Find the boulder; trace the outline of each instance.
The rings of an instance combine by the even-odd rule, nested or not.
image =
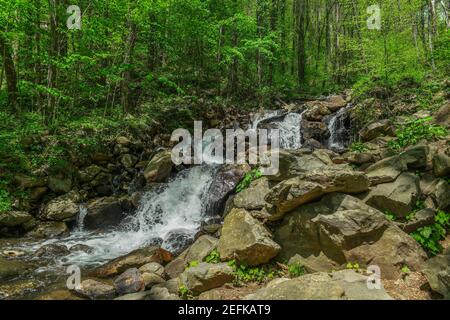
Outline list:
[[[450,103],[447,103],[447,104],[441,107],[437,112],[434,117],[434,121],[438,124],[444,126],[448,128],[450,128]]]
[[[345,155],[349,163],[355,164],[359,165],[372,162],[374,161],[374,155],[368,152],[352,152]]]
[[[109,227],[118,225],[127,215],[127,209],[129,209],[126,204],[125,199],[112,196],[110,197],[104,197],[91,200],[86,205],[87,209],[87,213],[84,220],[84,227],[89,230],[104,229]]]
[[[234,198],[234,206],[238,208],[242,208],[248,210],[259,210],[263,208],[267,204],[264,198],[268,193],[270,189],[269,185],[269,181],[266,177],[262,177],[252,182],[248,188],[244,190],[237,194]]]
[[[205,263],[201,263],[197,266],[188,268],[180,275],[180,280],[182,285],[183,285],[194,294],[197,295],[205,291],[219,287],[225,284],[234,280],[234,272],[232,268],[226,263],[213,264]]]
[[[450,175],[450,157],[442,153],[438,153],[433,156],[432,162],[433,166],[433,172],[436,177],[445,177]]]
[[[34,255],[35,257],[44,258],[53,258],[65,256],[69,254],[70,254],[70,252],[68,248],[64,245],[60,244],[47,244],[35,251]]]
[[[145,284],[144,279],[140,271],[136,268],[130,268],[123,273],[114,280],[114,285],[117,292],[120,295],[141,291],[145,288]]]
[[[57,173],[49,176],[48,181],[48,187],[54,192],[58,194],[64,194],[69,192],[72,188],[72,183],[73,183],[71,175],[66,175],[61,173]]]
[[[136,156],[129,154],[123,154],[120,160],[122,164],[125,168],[133,168],[138,161],[138,159]]]
[[[314,139],[318,141],[323,141],[329,137],[330,136],[330,132],[326,124],[322,122],[316,122],[303,120],[301,126],[302,134],[302,138],[305,140]]]
[[[247,211],[243,209],[233,209],[226,217],[224,223],[221,236],[217,248],[220,255],[223,260],[229,260],[236,259],[240,262],[253,266],[265,263],[275,257],[280,250],[280,246],[271,239],[271,235],[267,229]]]
[[[133,268],[139,268],[148,263],[155,262],[162,264],[168,262],[173,259],[171,253],[159,247],[152,246],[149,247],[138,249],[124,256],[115,259],[95,269],[92,274],[98,277],[104,278],[120,274],[128,269]]]
[[[365,127],[361,130],[360,129],[359,135],[362,141],[366,142],[374,139],[382,135],[391,135],[391,136],[395,134],[393,127],[390,122],[390,121],[386,119],[384,120],[378,121],[370,124]]]
[[[344,97],[340,95],[332,95],[325,101],[323,103],[331,112],[335,112],[344,107],[347,106],[347,102],[345,98],[344,100]]]
[[[321,201],[301,206],[284,217],[281,224],[275,228],[274,239],[282,248],[278,258],[288,260],[297,254],[310,261],[313,265],[321,264],[325,266],[333,267],[356,261],[363,265],[364,263],[377,264],[382,268],[384,277],[392,278],[398,275],[403,262],[413,270],[419,270],[422,262],[426,256],[423,250],[413,239],[390,222],[382,212],[370,207],[360,200],[349,195],[334,193],[323,196]]]
[[[316,104],[309,108],[303,115],[303,119],[310,121],[322,121],[322,119],[326,116],[331,114],[331,111],[325,105],[321,104]]]
[[[367,195],[364,200],[367,204],[383,212],[387,212],[395,214],[398,217],[406,217],[413,209],[418,198],[419,198],[420,194],[419,178],[415,175],[411,173],[403,173],[393,182],[389,183],[379,184],[372,190]]]
[[[447,209],[450,205],[450,184],[446,181],[442,179],[436,179],[430,187],[429,197],[426,202],[434,209]]]
[[[39,217],[44,220],[59,221],[67,221],[74,220],[78,214],[80,209],[79,208],[78,202],[80,202],[82,197],[77,191],[72,191],[64,195],[58,197],[50,201],[44,208]]]
[[[29,263],[21,260],[13,259],[8,259],[0,256],[0,282],[24,275],[25,274],[34,270],[34,266]]]
[[[88,298],[92,300],[105,299],[111,299],[116,295],[115,290],[113,286],[94,280],[90,279],[81,282],[80,286],[73,290],[78,294],[84,297]]]
[[[161,277],[163,277],[165,274],[164,267],[160,264],[156,262],[153,262],[146,264],[139,268],[139,271],[142,273],[153,273]]]
[[[142,275],[142,279],[144,284],[144,288],[149,289],[155,285],[164,283],[165,281],[161,276],[155,273],[143,272]]]
[[[102,170],[102,168],[94,164],[84,168],[78,172],[78,175],[80,182],[85,183],[92,181]]]
[[[435,223],[435,216],[436,212],[431,209],[427,208],[419,211],[414,214],[411,220],[404,222],[395,222],[396,225],[405,232],[409,234],[415,231],[420,228],[431,225]]]
[[[154,286],[151,290],[150,289],[149,295],[146,296],[145,300],[181,300],[177,294],[172,293],[171,294],[167,288]]]
[[[385,183],[394,181],[401,173],[407,170],[407,165],[401,160],[399,156],[394,156],[392,157],[386,158],[382,160],[377,162],[366,169],[365,172],[370,181],[372,185],[376,185],[381,183]]]
[[[421,169],[426,168],[427,164],[427,159],[429,152],[429,147],[425,145],[416,145],[408,148],[403,152],[399,155],[400,160],[410,169]]]
[[[35,187],[37,188],[32,188],[30,191],[30,196],[29,198],[31,202],[36,202],[41,200],[48,191],[48,188],[46,187]]]
[[[14,227],[19,226],[33,219],[31,215],[26,212],[18,211],[12,211],[8,212],[1,212],[0,215],[0,227]]]
[[[34,177],[26,175],[21,173],[18,173],[14,175],[13,181],[16,186],[22,189],[29,189],[39,187],[44,187],[48,184],[47,183],[46,179],[41,177]]]
[[[192,261],[202,262],[214,249],[216,249],[219,241],[218,239],[208,235],[203,235],[198,238],[190,247],[187,251],[186,255],[184,260],[188,263]]]
[[[317,200],[325,194],[335,192],[356,193],[360,193],[368,190],[369,186],[369,181],[365,174],[361,172],[354,171],[350,169],[342,167],[325,167],[327,168],[317,169],[294,178],[281,182],[270,190],[265,199],[269,204],[267,210],[271,215],[270,220],[279,220],[286,213],[304,204]]]
[[[124,147],[128,147],[131,146],[132,143],[131,140],[126,137],[122,136],[120,136],[116,138],[116,143]]]
[[[178,257],[172,261],[165,266],[165,271],[169,278],[172,279],[177,278],[185,269],[187,265],[186,261],[183,258]]]
[[[450,299],[450,249],[447,249],[443,254],[439,255],[428,260],[425,265],[423,271],[429,283],[432,290],[442,295],[444,299]]]
[[[61,236],[64,236],[69,234],[69,230],[65,222],[42,222],[44,223],[39,223],[36,228],[27,233],[27,236],[34,238],[46,239],[53,238]]]
[[[157,182],[162,182],[166,181],[170,174],[173,166],[173,163],[171,157],[171,151],[162,151],[154,156],[151,160],[146,167],[144,171],[144,176],[148,183]]]
[[[69,252],[84,252],[88,254],[93,253],[94,249],[91,247],[87,245],[82,244],[78,244],[71,246],[69,250],[71,251]]]

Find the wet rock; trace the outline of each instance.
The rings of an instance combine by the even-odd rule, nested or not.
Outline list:
[[[95,165],[91,165],[79,171],[78,176],[79,176],[79,180],[83,183],[89,182],[93,180],[101,171],[102,173],[102,168],[94,164]]]
[[[70,254],[70,252],[68,248],[64,245],[58,244],[49,244],[43,246],[37,250],[34,254],[35,257],[44,258],[53,258],[65,256],[69,254]]]
[[[272,188],[265,198],[268,203],[267,211],[271,214],[270,220],[277,220],[283,217],[284,214],[304,204],[317,200],[325,194],[334,192],[359,193],[366,191],[369,187],[369,179],[361,172],[354,171],[343,167],[326,167],[328,168],[317,169],[299,176],[282,182]]]
[[[233,270],[227,263],[212,264],[204,263],[200,263],[198,266],[192,267],[185,270],[180,276],[180,280],[183,285],[194,294],[197,295],[205,291],[222,286],[226,283],[233,281],[234,277]]]
[[[383,212],[387,212],[395,214],[398,217],[404,217],[412,211],[417,200],[420,195],[419,177],[411,173],[403,173],[392,183],[379,184],[366,196],[365,201],[368,205],[374,207]]]
[[[18,187],[22,189],[29,189],[39,187],[45,187],[47,183],[46,179],[42,177],[34,177],[26,175],[21,173],[18,173],[14,175],[13,181],[17,187]]]
[[[120,295],[141,291],[145,288],[145,284],[144,279],[140,272],[137,268],[132,268],[127,270],[119,276],[114,280],[114,285],[117,292]]]
[[[137,157],[130,154],[125,154],[121,156],[121,160],[120,160],[122,164],[125,168],[133,168],[136,163],[137,163],[138,159]]]
[[[146,264],[139,268],[139,271],[142,273],[153,273],[161,277],[164,277],[165,274],[164,267],[160,264],[156,262],[153,262]]]
[[[92,300],[105,299],[113,299],[116,294],[114,287],[98,281],[90,279],[81,282],[80,286],[73,290],[78,294],[84,297],[88,298]]]
[[[425,265],[423,271],[429,283],[432,290],[442,295],[444,299],[450,299],[450,249],[447,249],[443,254],[439,255],[428,260]]]
[[[8,212],[4,212],[0,213],[0,227],[14,227],[19,226],[29,221],[33,218],[31,215],[26,212],[18,211],[10,211]]]
[[[375,185],[394,181],[401,173],[407,170],[407,166],[397,155],[392,157],[386,158],[372,165],[365,170],[366,174],[370,181],[372,185]]]
[[[169,277],[171,279],[177,278],[185,269],[187,265],[186,260],[185,262],[184,258],[180,258],[178,257],[166,265],[165,270],[166,273]]]
[[[148,164],[144,171],[144,176],[148,183],[157,182],[162,182],[166,181],[170,174],[173,166],[173,163],[171,159],[171,151],[164,151],[155,155]]]
[[[155,262],[163,264],[172,260],[172,256],[171,253],[159,247],[153,246],[149,247],[138,249],[124,256],[115,259],[109,262],[104,265],[97,268],[93,271],[93,275],[99,277],[108,277],[116,275],[121,273],[131,268],[139,268],[148,263]]]
[[[30,237],[45,239],[58,237],[67,235],[69,234],[69,230],[65,222],[46,222],[42,223],[39,223],[36,228],[26,234]]]
[[[143,282],[146,289],[149,289],[155,285],[164,283],[165,281],[161,276],[154,273],[144,272],[142,275]]]
[[[34,268],[31,264],[24,261],[13,259],[3,258],[5,257],[0,256],[0,281],[1,281],[13,278],[24,275],[25,274],[32,271]]]
[[[385,119],[387,120],[383,120],[372,123],[368,125],[359,132],[359,135],[362,141],[369,141],[374,139],[382,135],[394,135],[395,133],[394,129],[389,120]]]
[[[70,252],[84,252],[88,254],[92,253],[94,250],[93,248],[87,245],[81,244],[76,244],[69,248]]]
[[[188,247],[193,241],[193,235],[191,231],[186,229],[180,229],[182,228],[169,231],[164,239],[163,246],[167,247],[172,253],[176,255],[180,253]]]
[[[48,187],[54,192],[60,194],[64,194],[69,192],[72,188],[72,176],[70,175],[66,175],[61,173],[57,173],[49,176],[48,181]]]
[[[267,229],[247,211],[242,209],[233,209],[226,217],[224,223],[221,236],[217,248],[222,260],[229,260],[236,259],[240,262],[253,266],[265,263],[275,257],[280,250],[280,246],[271,239],[271,235]]]
[[[208,235],[203,235],[198,238],[189,248],[185,256],[185,261],[187,262],[196,261],[200,262],[204,260],[214,249],[216,249],[219,241],[218,239]]]
[[[50,201],[44,208],[40,216],[43,220],[63,221],[67,221],[75,219],[79,212],[79,207],[78,202],[81,201],[81,196],[77,191],[72,191],[64,195],[58,197]]]
[[[433,166],[433,172],[436,177],[442,177],[449,176],[450,174],[450,157],[442,153],[438,153],[436,154],[435,154],[432,160]]]
[[[89,230],[103,229],[118,225],[127,215],[127,208],[123,205],[124,203],[122,198],[111,196],[113,197],[104,197],[92,200],[87,203],[87,214],[84,221],[84,227]]]
[[[301,125],[302,127],[303,139],[305,140],[314,139],[318,141],[323,141],[330,137],[330,132],[326,124],[322,122],[316,122],[303,120]]]
[[[303,114],[303,118],[309,121],[322,121],[322,119],[326,116],[331,114],[331,111],[327,107],[322,104],[315,104],[310,108]]]

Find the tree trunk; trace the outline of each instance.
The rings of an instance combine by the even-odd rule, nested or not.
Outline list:
[[[126,69],[123,73],[122,90],[122,104],[124,113],[131,113],[133,108],[132,109],[131,92],[130,88],[131,78],[131,67],[132,59],[137,38],[137,27],[135,23],[130,21],[129,26],[129,33],[127,43],[127,48],[125,54],[123,63],[124,63]]]
[[[18,98],[17,77],[16,71],[12,54],[11,46],[9,44],[6,38],[2,32],[0,32],[0,51],[2,55],[3,61],[3,65],[7,84],[8,96],[8,100],[11,110],[19,115],[20,110],[17,99]]]

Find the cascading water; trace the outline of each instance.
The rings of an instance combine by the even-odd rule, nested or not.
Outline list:
[[[302,123],[304,111],[301,114],[297,113],[290,113],[285,116],[282,122],[279,123],[278,127],[280,131],[280,148],[287,149],[297,149],[301,148],[302,144],[301,123]]]
[[[351,137],[349,119],[348,112],[352,105],[350,104],[345,107],[341,109],[330,117],[326,122],[330,132],[330,136],[327,142],[327,147],[332,150],[340,152],[344,150],[348,146],[351,141]]]

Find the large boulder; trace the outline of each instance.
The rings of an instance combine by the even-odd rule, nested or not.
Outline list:
[[[448,249],[443,254],[439,255],[428,260],[425,265],[423,271],[433,291],[440,293],[445,299],[450,299],[450,249]]]
[[[184,260],[189,263],[189,262],[194,261],[200,262],[204,260],[214,249],[216,249],[219,241],[218,239],[208,235],[203,235],[198,238],[189,248],[186,253]]]
[[[213,289],[221,286],[225,284],[234,280],[234,272],[232,268],[226,263],[213,264],[205,263],[201,263],[197,266],[188,268],[180,275],[180,280],[182,285],[183,285],[194,294],[197,295],[205,291]]]
[[[325,194],[335,192],[356,193],[360,193],[368,190],[369,186],[369,181],[365,174],[361,172],[354,171],[350,169],[342,167],[326,167],[328,168],[317,169],[307,173],[285,181],[280,183],[270,190],[265,199],[269,204],[267,210],[271,215],[269,220],[277,220],[283,217],[284,214],[304,204],[317,200]]]
[[[382,286],[377,290],[371,290],[367,285],[369,278],[352,270],[343,270],[331,273],[320,272],[306,275],[292,279],[288,279],[274,280],[265,287],[252,294],[244,297],[244,300],[342,300],[392,300],[385,290]]]
[[[418,198],[419,198],[420,194],[419,178],[415,175],[411,173],[402,173],[394,182],[390,183],[379,184],[366,196],[365,201],[367,204],[383,212],[387,212],[395,214],[398,217],[406,217],[413,209]]]
[[[330,132],[327,126],[324,122],[314,121],[308,121],[304,120],[301,124],[302,134],[302,138],[305,140],[314,139],[318,141],[323,141],[327,139],[330,135]]]
[[[80,182],[85,183],[92,181],[101,171],[102,173],[102,168],[94,164],[80,170],[78,173],[78,177],[80,181]]]
[[[134,293],[143,290],[145,287],[144,279],[140,271],[136,268],[130,268],[123,273],[114,280],[114,285],[116,290],[119,295]]]
[[[72,188],[73,180],[71,174],[55,173],[51,174],[48,178],[48,187],[54,192],[58,194],[64,194],[69,192]]]
[[[0,255],[0,282],[23,275],[34,270],[33,265],[27,262],[21,260],[15,259],[7,259]]]
[[[78,214],[80,210],[78,202],[82,201],[81,200],[81,196],[77,191],[72,191],[64,195],[58,197],[50,201],[44,208],[40,215],[41,219],[45,220],[58,221],[67,221],[74,220]]]
[[[129,204],[125,198],[121,198],[113,196],[109,197],[104,197],[91,200],[87,203],[87,213],[84,220],[84,227],[89,230],[104,229],[109,227],[118,225],[127,215],[127,211],[129,210]]]
[[[370,207],[360,200],[352,196],[338,193],[333,193],[323,197],[321,201],[302,206],[285,216],[281,224],[275,229],[274,240],[281,245],[282,249],[279,255],[280,259],[288,260],[297,254],[305,258],[313,257],[322,259],[322,264],[334,267],[357,261],[361,264],[377,264],[382,268],[384,277],[393,278],[399,274],[402,262],[406,264],[413,270],[419,270],[422,262],[426,255],[418,244],[410,237],[389,221],[382,212]]]
[[[90,279],[82,281],[80,285],[73,290],[77,293],[82,296],[93,300],[104,299],[111,299],[115,296],[116,292],[114,287],[105,283]]]
[[[157,182],[162,182],[166,181],[170,174],[173,166],[173,163],[171,157],[171,151],[162,151],[154,156],[151,160],[147,165],[144,171],[144,176],[148,183]]]
[[[417,145],[408,148],[398,156],[408,168],[413,170],[416,169],[421,169],[426,168],[429,151],[429,147],[425,145]]]
[[[371,183],[373,185],[390,182],[394,181],[401,173],[407,170],[407,164],[401,160],[399,156],[391,156],[393,157],[386,158],[368,167],[365,172]]]
[[[450,157],[442,153],[438,153],[433,156],[432,162],[433,164],[433,172],[436,177],[442,177],[449,176],[450,174]]]
[[[205,209],[208,214],[213,215],[222,214],[224,209],[224,205],[227,198],[235,189],[238,184],[242,179],[247,172],[250,171],[250,167],[246,164],[244,165],[230,165],[224,166],[220,168],[216,175],[214,180],[210,186],[208,193],[210,196],[207,203]]]
[[[386,120],[381,120],[370,124],[365,127],[361,130],[360,129],[359,135],[362,141],[369,141],[374,139],[382,135],[394,135],[394,130],[389,120],[385,119]]]
[[[331,112],[335,112],[344,107],[347,106],[347,102],[345,98],[344,100],[344,97],[340,95],[333,95],[329,97],[328,98],[327,100],[323,102],[324,105],[328,107],[328,108]]]
[[[269,180],[265,177],[256,180],[252,182],[248,188],[242,191],[235,196],[233,202],[235,207],[244,209],[249,210],[259,210],[263,208],[267,204],[264,198],[268,193],[270,189],[269,184]]]
[[[447,103],[447,104],[441,107],[437,112],[434,117],[435,123],[444,126],[448,128],[450,128],[450,103]]]
[[[331,114],[331,112],[327,107],[322,104],[315,104],[307,110],[303,115],[303,118],[309,121],[322,121],[322,119],[326,116]]]
[[[33,218],[29,213],[20,211],[12,211],[8,212],[1,212],[0,215],[0,227],[16,227],[24,224],[33,219]]]
[[[275,257],[280,250],[280,246],[271,239],[271,235],[267,229],[247,211],[243,209],[233,209],[226,217],[224,223],[221,236],[217,248],[220,255],[223,260],[230,260],[235,259],[243,263],[253,266],[265,263]]]
[[[40,223],[32,230],[26,234],[28,236],[34,238],[45,239],[68,235],[69,233],[69,228],[68,228],[66,223],[64,222],[59,222],[53,221],[55,222],[46,222]]]
[[[153,246],[149,247],[138,249],[124,256],[115,259],[97,268],[92,272],[93,276],[104,278],[113,276],[122,273],[128,269],[133,268],[139,268],[146,264],[153,262],[156,262],[160,264],[166,263],[172,260],[172,256],[171,253],[159,247]]]
[[[430,207],[434,209],[447,209],[450,205],[450,184],[446,181],[442,179],[436,179],[429,187],[430,193],[429,191],[429,196],[426,201],[426,204]]]

